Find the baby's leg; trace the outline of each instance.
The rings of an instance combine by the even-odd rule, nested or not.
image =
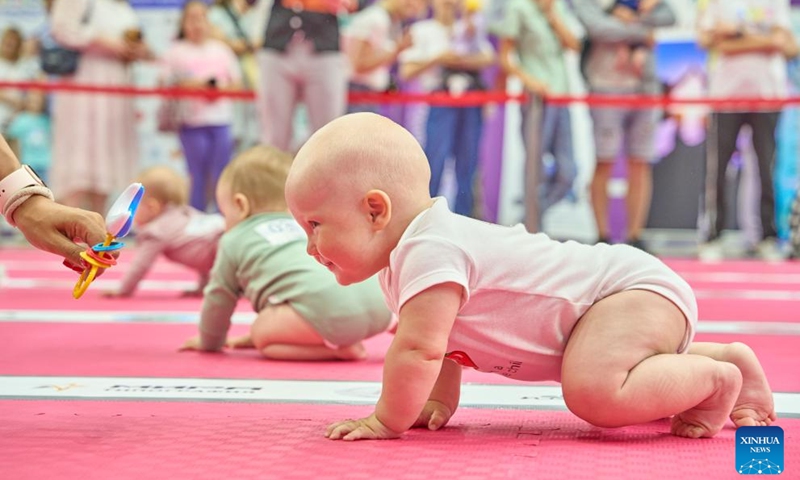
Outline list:
[[[642,290],[633,290],[612,295],[595,304],[585,313],[572,332],[565,350],[562,368],[562,385],[565,401],[572,412],[592,424],[603,427],[616,427],[643,423],[674,415],[672,429],[673,434],[694,438],[714,435],[723,427],[741,389],[742,377],[735,365],[700,355],[676,353],[684,339],[687,326],[682,312],[671,302],[658,294]]]
[[[689,349],[689,353],[709,357],[715,360],[732,363],[738,367],[742,374],[743,381],[741,390],[730,415],[731,420],[738,426],[768,426],[777,418],[775,413],[773,396],[765,374],[754,352],[746,345],[742,343],[721,344],[697,342],[692,344]]]
[[[261,311],[251,326],[251,339],[254,346],[267,358],[278,360],[358,360],[366,357],[365,349],[360,343],[346,347],[334,348],[328,347],[318,332],[288,304],[269,306]]]

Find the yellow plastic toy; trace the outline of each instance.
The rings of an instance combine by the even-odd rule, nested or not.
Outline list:
[[[73,297],[78,300],[85,292],[96,277],[99,270],[109,268],[117,263],[111,252],[121,249],[125,244],[115,240],[126,236],[129,232],[136,212],[144,192],[144,187],[139,183],[134,183],[129,186],[117,199],[112,206],[105,220],[107,232],[106,240],[93,246],[82,252],[81,256],[91,267],[83,270],[80,277],[73,290]]]

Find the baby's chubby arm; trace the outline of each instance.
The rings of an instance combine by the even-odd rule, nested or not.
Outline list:
[[[462,367],[452,360],[446,359],[442,363],[442,367],[433,390],[422,412],[413,426],[433,430],[437,430],[445,426],[457,409],[460,397],[460,392]]]
[[[117,290],[113,292],[109,292],[106,296],[128,297],[132,295],[141,281],[164,250],[165,244],[159,240],[143,234],[138,241],[136,255],[127,270]]]
[[[455,379],[460,380],[460,375],[455,377],[451,368],[442,368],[450,332],[461,304],[463,287],[454,283],[446,283],[431,287],[408,300],[401,309],[397,333],[386,355],[384,366],[382,392],[374,413],[365,419],[338,422],[329,426],[326,432],[327,438],[350,440],[396,438],[415,424],[423,411],[429,398],[440,402],[454,411],[459,393],[445,392]],[[443,371],[447,372],[443,377],[439,374]]]
[[[219,249],[210,277],[210,280],[204,291],[204,296],[200,316],[199,331],[200,335],[186,341],[180,350],[190,350],[219,351],[225,346],[227,334],[231,324],[231,319],[237,304],[240,294],[236,277],[236,263],[229,259],[224,250]]]

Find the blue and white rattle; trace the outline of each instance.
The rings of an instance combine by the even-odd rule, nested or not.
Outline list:
[[[83,271],[73,290],[73,296],[76,300],[82,296],[96,277],[99,270],[111,267],[116,264],[116,259],[109,253],[122,248],[125,244],[116,240],[127,235],[132,227],[133,220],[144,192],[144,187],[139,183],[133,183],[119,196],[110,209],[105,220],[107,234],[105,242],[96,244],[79,255],[92,267]]]

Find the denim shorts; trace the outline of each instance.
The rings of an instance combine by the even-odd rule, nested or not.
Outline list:
[[[658,123],[659,109],[640,109],[609,107],[595,107],[590,110],[593,123],[593,128],[596,156],[599,162],[613,162],[623,153],[627,157],[650,163],[655,154],[655,136]]]

